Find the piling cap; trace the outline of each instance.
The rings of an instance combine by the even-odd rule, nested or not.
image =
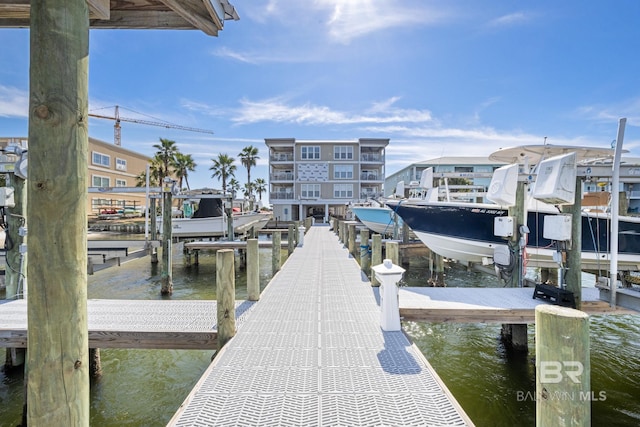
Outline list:
[[[390,259],[385,259],[382,264],[377,265],[372,267],[372,268],[376,274],[386,275],[395,274],[403,274],[406,270],[397,265],[394,265]]]

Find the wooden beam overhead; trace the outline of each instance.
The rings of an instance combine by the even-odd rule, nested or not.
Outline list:
[[[86,0],[90,13],[90,28],[115,29],[198,29],[209,35],[217,36],[223,25],[226,16],[218,16],[217,10],[224,11],[227,6],[233,10],[232,6],[223,1],[227,5],[219,4],[215,7],[213,3],[219,0]],[[0,28],[30,28],[30,0],[0,0]],[[237,14],[234,13],[233,19],[237,19]]]

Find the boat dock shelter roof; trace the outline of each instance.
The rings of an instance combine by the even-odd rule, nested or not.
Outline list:
[[[238,20],[239,16],[228,0],[130,0],[126,1],[112,0],[87,0],[91,28],[118,29],[198,29],[209,35],[216,36],[223,28],[225,20]],[[8,0],[3,2],[0,12],[0,27],[26,28],[30,26],[30,0]]]

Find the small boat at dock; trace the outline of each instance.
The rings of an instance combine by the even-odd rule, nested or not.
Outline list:
[[[425,245],[439,255],[466,263],[492,264],[497,251],[512,257],[518,256],[508,249],[507,239],[494,234],[496,218],[507,218],[509,214],[508,206],[504,204],[444,201],[425,198],[388,199],[384,202],[401,217]],[[535,200],[529,193],[526,198],[526,225],[528,229],[524,254],[526,266],[557,268],[558,242],[544,237],[545,222],[552,222],[551,217],[556,217],[562,212],[556,204]],[[581,213],[581,269],[593,271],[609,270],[611,257],[611,216],[606,207],[601,206],[596,209],[583,209]],[[490,156],[495,160],[525,160],[524,166],[537,165],[544,160],[570,153],[576,153],[577,163],[595,159],[601,160],[612,156],[612,150],[587,147],[573,147],[545,145],[517,147],[498,151]],[[618,216],[618,269],[622,271],[640,271],[640,217]]]
[[[172,236],[180,238],[195,237],[222,237],[228,235],[228,224],[229,218],[226,212],[224,212],[222,199],[213,198],[201,198],[197,209],[191,217],[187,218],[172,218]],[[232,214],[231,219],[233,223],[234,234],[244,234],[248,232],[253,228],[255,232],[266,226],[272,216],[270,212],[264,212],[253,211],[249,212],[236,212]],[[157,225],[161,228],[162,220],[160,219]]]

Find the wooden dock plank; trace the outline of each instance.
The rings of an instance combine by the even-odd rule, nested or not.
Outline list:
[[[535,306],[542,304],[549,304],[549,302],[541,299],[533,299],[534,288],[489,288],[435,287],[402,287],[399,291],[400,314],[406,320],[442,322],[479,323],[535,323]],[[583,292],[583,303],[582,310],[589,314],[623,314],[636,313],[626,309],[610,309],[608,302],[599,300],[599,291],[595,288],[584,287]]]
[[[217,345],[217,302],[208,300],[87,300],[89,345],[94,348],[180,349],[215,349]],[[0,301],[0,347],[26,348],[28,344],[27,339],[27,307],[26,300]],[[236,317],[241,324],[256,302],[236,301]]]

